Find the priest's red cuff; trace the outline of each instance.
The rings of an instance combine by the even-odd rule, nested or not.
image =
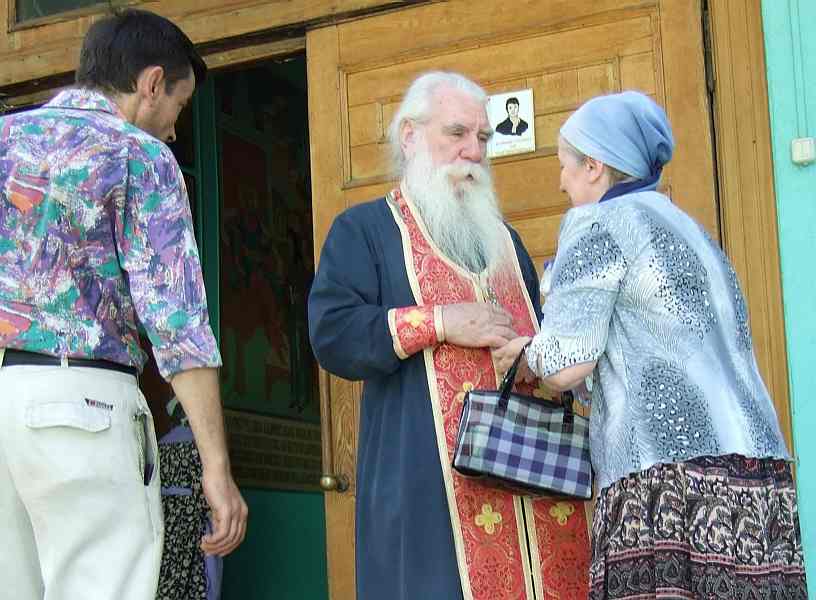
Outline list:
[[[409,306],[388,310],[388,324],[395,352],[400,359],[405,359],[417,352],[442,342],[445,338],[441,306]]]

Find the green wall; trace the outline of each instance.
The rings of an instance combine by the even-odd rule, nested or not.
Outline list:
[[[800,515],[810,587],[816,589],[816,434],[816,309],[816,267],[813,262],[816,251],[816,164],[797,166],[791,160],[791,139],[816,135],[816,3],[812,0],[763,0],[762,5],[767,68],[783,289],[795,451],[798,459],[798,483]]]
[[[234,553],[225,559],[222,600],[328,600],[325,542],[325,516],[323,495],[319,493],[277,492],[243,489],[242,493],[249,507],[250,514],[246,540]]]

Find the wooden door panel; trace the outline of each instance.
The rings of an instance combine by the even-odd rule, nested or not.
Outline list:
[[[370,64],[392,64],[410,56],[427,56],[437,51],[445,52],[475,45],[482,41],[495,43],[504,39],[516,37],[530,31],[554,31],[578,28],[601,22],[608,22],[610,17],[619,14],[646,14],[658,6],[657,0],[534,0],[516,0],[512,3],[476,0],[472,2],[450,1],[410,11],[402,11],[358,20],[342,25],[339,32],[340,58],[343,65]]]
[[[387,177],[389,168],[388,151],[384,134],[388,121],[379,117],[385,113],[392,114],[406,88],[418,73],[432,69],[454,70],[470,75],[492,93],[532,87],[536,101],[537,149],[554,153],[559,125],[581,102],[596,95],[620,89],[618,70],[619,56],[627,57],[629,53],[640,54],[652,44],[651,20],[647,18],[625,20],[609,25],[529,37],[495,45],[485,45],[469,50],[451,51],[447,54],[407,61],[398,65],[379,67],[346,73],[349,141],[347,156],[346,183],[378,177]],[[565,53],[564,48],[581,48],[581,57],[575,53]],[[554,80],[561,85],[549,90],[547,84]],[[505,202],[513,201],[500,194]],[[515,73],[508,77],[508,68]]]
[[[548,155],[533,155],[525,161],[508,157],[495,162],[492,169],[495,184],[500,194],[504,190],[512,190],[512,197],[502,198],[505,217],[514,223],[522,217],[537,214],[552,213],[563,214],[570,206],[567,196],[559,192],[558,187],[560,168],[554,147],[550,147]],[[531,175],[525,177],[518,177],[520,168]]]
[[[534,35],[516,40],[459,50],[454,49],[429,57],[422,57],[398,64],[348,73],[348,106],[356,106],[384,96],[399,96],[419,72],[440,68],[479,75],[480,82],[488,82],[539,75],[549,71],[561,70],[568,66],[587,66],[603,61],[611,55],[624,56],[646,52],[652,49],[654,36],[651,18],[643,17],[613,22],[609,24],[541,35]],[[591,77],[585,78],[586,92],[592,93]]]
[[[384,196],[387,193],[395,186],[391,180],[362,186],[351,186],[345,189],[343,195],[347,206],[351,206]]]
[[[455,47],[390,64],[340,66],[342,103],[346,108],[343,120],[347,144],[344,148],[343,187],[380,183],[389,179],[390,164],[386,136],[387,127],[405,89],[418,73],[431,69],[446,69],[462,72],[474,78],[492,94],[522,88],[533,88],[535,101],[536,157],[554,157],[559,127],[577,106],[595,95],[628,89],[639,89],[665,104],[666,92],[659,83],[663,81],[660,15],[658,11],[645,11],[641,8],[635,11],[635,16],[619,11],[610,16],[608,22],[558,31],[530,32],[491,45],[483,40],[474,48]],[[529,162],[522,165],[529,177],[502,177],[498,171],[507,171],[507,161],[497,165],[497,191],[509,220],[517,226],[515,215],[535,204],[539,210],[547,211],[552,204],[563,205],[558,192],[558,170],[552,166],[542,171]],[[663,183],[665,189],[672,189],[686,209],[703,222],[715,236],[718,232],[709,149],[704,153],[709,159],[708,172],[703,184],[685,194],[672,185],[672,175],[682,157],[667,170]],[[707,140],[708,112],[699,110],[690,126]],[[703,81],[697,80],[691,87],[691,97],[698,95]],[[518,156],[509,162],[515,165],[530,156]],[[365,198],[364,192],[357,191],[354,198]],[[434,6],[424,9],[438,11],[444,8]],[[537,193],[529,193],[534,185]]]
[[[641,91],[652,96],[656,94],[657,90],[655,58],[653,52],[644,52],[646,53],[632,55],[620,58],[620,75],[623,89],[633,89]]]
[[[538,216],[530,218],[517,219],[514,226],[521,237],[525,241],[525,245],[535,265],[541,266],[545,260],[555,256],[557,238],[562,216],[561,214],[547,216]]]
[[[492,169],[505,217],[518,230],[537,266],[554,254],[562,214],[570,207],[567,197],[559,191],[559,167],[556,154],[557,138],[561,124],[581,103],[595,95],[629,89],[644,91],[666,107],[680,146],[662,182],[684,208],[704,224],[715,237],[719,236],[708,109],[703,66],[701,19],[698,0],[547,0],[518,0],[511,6],[498,0],[452,0],[399,10],[308,32],[307,39],[315,235],[317,254],[334,217],[346,207],[381,196],[393,186],[386,131],[407,87],[420,72],[442,69],[462,72],[493,93],[529,88],[534,89],[536,145],[535,152],[497,159]],[[353,598],[353,486],[346,494],[327,494],[330,587],[335,600]],[[353,478],[359,386],[331,377],[331,419],[335,428],[333,469]]]

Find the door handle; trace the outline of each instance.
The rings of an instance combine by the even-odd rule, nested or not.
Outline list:
[[[321,477],[320,484],[321,490],[328,492],[335,491],[339,493],[347,491],[349,486],[347,478],[341,474],[337,476],[325,474]]]
[[[319,378],[321,413],[322,462],[322,475],[320,479],[320,487],[326,492],[336,492],[341,493],[349,490],[349,480],[345,475],[335,473],[333,455],[333,432],[330,399],[330,376],[326,370],[319,368]]]

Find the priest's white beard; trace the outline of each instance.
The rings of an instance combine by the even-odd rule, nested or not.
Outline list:
[[[491,173],[486,165],[469,163],[435,166],[423,139],[415,156],[406,164],[403,185],[408,196],[417,207],[432,240],[446,256],[462,267],[476,273],[494,265],[501,257],[506,238],[505,228],[494,190]]]

